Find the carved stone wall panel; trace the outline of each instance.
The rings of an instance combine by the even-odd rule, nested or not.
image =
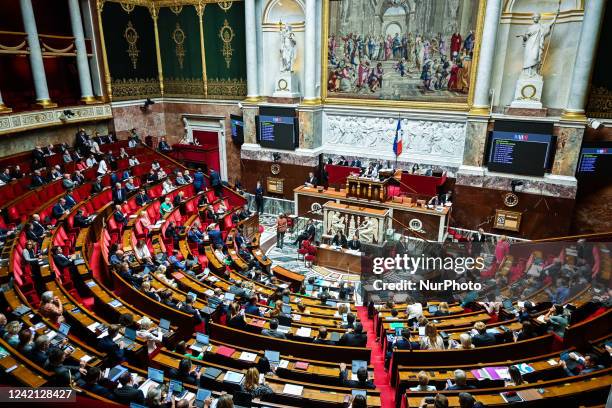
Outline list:
[[[376,117],[327,114],[324,132],[323,144],[326,151],[333,150],[349,155],[357,155],[363,157],[372,157],[385,160],[396,160],[392,149],[397,127],[397,118],[389,117]],[[428,164],[437,164],[458,167],[462,163],[465,138],[465,122],[417,120],[403,118],[401,122],[401,128],[403,132],[403,152],[398,158],[399,162],[409,160],[417,163]]]

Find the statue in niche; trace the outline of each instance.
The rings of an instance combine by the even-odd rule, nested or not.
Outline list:
[[[556,22],[558,14],[558,12],[551,24],[547,25],[540,22],[541,18],[541,14],[538,13],[533,16],[533,22],[524,34],[516,36],[523,38],[524,54],[522,75],[529,77],[540,75],[541,66],[545,57],[545,40],[550,34],[552,28]]]
[[[281,48],[280,46],[281,62],[281,72],[293,72],[293,65],[295,61],[296,55],[296,44],[295,35],[292,30],[290,25],[284,24],[281,22],[280,32]]]

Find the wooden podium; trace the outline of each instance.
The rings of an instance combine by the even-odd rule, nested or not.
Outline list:
[[[348,176],[346,184],[347,197],[351,197],[376,201],[383,202],[387,201],[387,186],[389,183],[389,177],[381,181],[379,180],[357,176]]]

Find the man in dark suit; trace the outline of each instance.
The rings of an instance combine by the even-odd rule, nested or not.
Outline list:
[[[127,194],[126,190],[122,187],[121,183],[116,183],[112,193],[113,202],[116,204],[120,204],[124,203],[127,199]]]
[[[44,365],[44,369],[53,372],[53,375],[50,383],[55,386],[69,386],[71,381],[78,381],[81,375],[86,373],[85,368],[86,363],[82,361],[80,362],[80,366],[65,365],[64,362],[66,355],[62,349],[55,347],[49,350],[48,354],[48,358]]]
[[[306,229],[299,234],[297,238],[294,242],[293,245],[300,243],[300,245],[303,240],[313,240],[315,235],[316,230],[312,219],[309,219],[307,223]]]
[[[184,192],[185,191],[179,191],[175,196],[173,200],[173,204],[176,208],[178,206],[185,201]]]
[[[128,223],[128,218],[122,211],[122,209],[120,205],[116,205],[115,207],[115,211],[113,215],[115,222],[119,224],[127,225]]]
[[[359,240],[356,235],[353,235],[353,237],[348,243],[348,248],[351,250],[361,251],[361,244]]]
[[[55,219],[57,219],[61,218],[64,214],[68,214],[69,213],[69,209],[65,198],[60,198],[59,202],[55,204],[52,210],[52,214]]]
[[[102,183],[102,177],[97,177],[95,182],[92,185],[92,195],[95,194],[99,193],[103,191],[104,187]]]
[[[75,148],[82,154],[87,154],[89,149],[89,139],[84,129],[81,128],[77,133],[76,136]]]
[[[141,190],[139,190],[135,198],[137,206],[143,206],[150,202],[151,200],[150,198],[142,188]]]
[[[367,342],[367,335],[363,332],[363,328],[362,324],[358,322],[354,326],[353,331],[349,331],[343,335],[339,341],[339,345],[347,346],[352,347],[365,347]]]
[[[372,380],[368,379],[368,372],[366,367],[360,367],[357,371],[357,380],[353,380],[349,378],[349,373],[345,363],[340,363],[340,369],[339,380],[343,387],[375,389],[376,387]]]
[[[108,327],[107,335],[98,340],[97,349],[101,351],[106,355],[107,355],[109,360],[108,365],[116,365],[126,360],[125,356],[124,345],[122,341],[118,344],[113,340],[118,334],[120,329],[120,325],[113,324]]]
[[[481,322],[477,322],[474,326],[474,331],[475,329],[477,333],[472,335],[472,343],[477,347],[496,345],[496,339],[494,334],[486,332],[486,327],[485,323]]]
[[[318,334],[316,338],[313,341],[314,344],[332,345],[335,343],[333,342],[326,337],[328,337],[328,333],[327,328],[322,326],[318,330]]]
[[[199,310],[198,310],[193,306],[195,302],[195,300],[192,295],[187,295],[185,302],[181,305],[180,310],[188,314],[190,314],[194,317],[195,323],[196,325],[201,323],[201,316]]]
[[[285,334],[277,330],[279,325],[279,323],[277,319],[274,318],[269,321],[269,329],[262,329],[261,334],[265,336],[281,339],[286,339],[286,338]]]
[[[158,144],[158,150],[163,153],[166,153],[171,151],[172,149],[165,139],[166,138],[162,136],[159,141]]]
[[[361,167],[361,161],[358,159],[354,160],[352,160],[350,164],[351,167]]]
[[[45,184],[45,180],[43,179],[41,175],[40,170],[35,170],[33,175],[32,175],[30,187],[31,188],[33,189],[41,186]]]
[[[73,271],[75,269],[74,260],[69,257],[63,254],[62,248],[60,246],[56,246],[53,252],[53,260],[58,269],[69,268]]]
[[[42,239],[45,235],[47,231],[40,221],[40,217],[39,214],[33,214],[31,223],[33,227],[32,230],[35,235],[40,239],[42,240]]]
[[[346,329],[354,329],[355,321],[356,318],[354,314],[352,313],[348,313],[346,316],[346,323],[344,324],[342,324],[341,328]]]
[[[318,183],[318,181],[313,172],[309,172],[308,178],[307,179],[305,183],[305,186],[310,187],[316,187]]]
[[[87,216],[86,218],[83,211],[80,207],[77,211],[77,213],[74,217],[73,224],[75,227],[82,228],[89,226],[90,222],[90,221]]]
[[[208,233],[209,239],[215,248],[219,246],[225,247],[223,240],[221,231],[214,228],[215,227],[209,226]]]
[[[341,247],[345,248],[347,246],[347,242],[346,238],[342,232],[341,231],[337,231],[331,242],[332,245]]]
[[[198,168],[198,169],[194,174],[193,180],[194,190],[197,192],[202,191],[206,186],[205,178],[204,174],[200,168]]]
[[[120,388],[116,388],[114,391],[115,397],[117,402],[126,405],[130,405],[132,402],[143,405],[144,401],[144,395],[143,391],[138,389],[132,378],[132,376],[127,370],[119,377],[119,383],[123,386]]]
[[[45,154],[41,146],[36,146],[33,152],[33,159],[32,168],[37,169],[44,167],[47,167],[47,163],[46,159]]]
[[[85,381],[81,388],[107,399],[113,400],[116,396],[109,389],[101,385],[100,382],[102,378],[100,368],[96,367],[89,367],[85,376]]]
[[[219,173],[213,169],[210,169],[210,179],[211,185],[214,190],[217,197],[222,197],[222,185]]]
[[[44,365],[47,359],[50,346],[50,341],[47,335],[39,335],[34,342],[34,344],[27,356],[31,361],[40,366]]]

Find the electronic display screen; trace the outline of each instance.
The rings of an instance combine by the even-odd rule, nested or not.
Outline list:
[[[288,150],[294,150],[296,137],[295,117],[259,115],[258,118],[258,130],[259,142],[262,147],[267,147]]]
[[[606,146],[601,145],[597,146],[583,146],[581,149],[577,169],[577,177],[599,176],[610,177],[612,176],[612,141]]]
[[[552,135],[514,132],[500,131],[493,131],[491,137],[487,168],[492,171],[537,176],[543,176],[546,170],[549,166],[550,157],[552,152],[552,143],[553,139]]]
[[[233,141],[240,144],[244,142],[244,127],[243,116],[231,115],[230,116],[231,133]]]

